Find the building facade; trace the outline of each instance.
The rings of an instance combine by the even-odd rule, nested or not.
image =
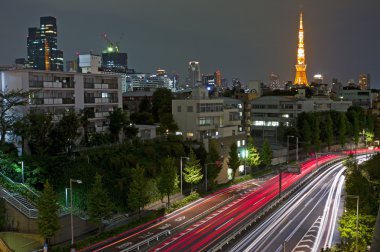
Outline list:
[[[372,108],[373,102],[373,101],[377,100],[378,96],[378,93],[371,92],[371,90],[367,90],[347,89],[343,89],[339,91],[338,96],[341,100],[346,101],[351,101],[353,105],[358,106],[359,106],[365,109],[369,109]]]
[[[346,112],[348,108],[352,105],[352,101],[334,101],[325,97],[321,97],[308,99],[290,96],[263,96],[251,101],[251,119],[252,123],[251,128],[251,134],[257,142],[262,142],[265,138],[273,143],[277,141],[277,129],[281,124],[285,126],[291,126],[295,124],[295,121],[298,115],[303,112],[317,112],[333,110],[341,112]]]
[[[200,84],[202,80],[201,77],[200,63],[197,61],[190,61],[188,65],[188,83],[189,87],[195,87],[199,82]]]
[[[233,99],[234,100],[220,98],[214,99],[210,99],[206,89],[200,87],[193,89],[191,97],[189,99],[175,100],[172,101],[172,111],[173,117],[183,135],[186,139],[202,141],[205,139],[215,138],[219,138],[241,134],[245,134],[242,129],[241,122],[242,104],[239,100]]]
[[[97,132],[102,132],[108,128],[108,114],[118,108],[122,108],[121,78],[116,75],[69,73],[49,71],[25,70],[16,70],[14,71],[2,71],[0,81],[3,92],[9,90],[17,90],[32,91],[29,99],[29,103],[24,110],[24,114],[31,111],[41,113],[48,113],[53,115],[53,121],[59,121],[65,112],[72,111],[78,112],[86,110],[89,111],[90,131]]]
[[[28,68],[40,70],[63,71],[63,52],[57,48],[57,27],[56,18],[50,16],[40,17],[40,28],[34,27],[28,29],[27,45],[28,61]]]

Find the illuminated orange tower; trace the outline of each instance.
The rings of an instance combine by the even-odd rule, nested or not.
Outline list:
[[[298,36],[299,40],[297,54],[297,64],[295,65],[296,69],[296,74],[294,82],[295,85],[301,85],[308,86],[308,83],[306,75],[306,69],[307,65],[305,63],[305,59],[304,38],[303,24],[302,15],[302,11],[300,14],[300,19],[299,34]]]

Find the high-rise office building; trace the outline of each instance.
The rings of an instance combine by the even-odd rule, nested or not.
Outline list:
[[[63,52],[57,48],[57,25],[55,17],[48,16],[46,17],[40,17],[40,28],[34,27],[28,29],[27,45],[28,63],[28,67],[33,69],[42,70],[63,71]]]
[[[297,64],[295,65],[296,69],[296,74],[294,82],[294,85],[303,85],[308,86],[308,83],[306,73],[306,69],[307,65],[305,63],[305,58],[304,37],[302,13],[301,11],[300,16],[299,34],[298,37],[299,41],[298,45],[297,56]]]
[[[272,90],[281,89],[280,81],[279,79],[279,75],[274,73],[271,73],[269,76],[269,86]]]
[[[214,72],[215,81],[215,85],[220,87],[222,83],[222,79],[221,72],[220,70],[216,70],[215,74]]]
[[[196,86],[196,84],[201,82],[202,81],[201,76],[200,65],[198,61],[190,61],[188,67],[188,84],[191,88],[192,87]]]
[[[371,88],[370,85],[370,75],[367,73],[363,73],[359,75],[359,86],[361,90],[366,90]]]

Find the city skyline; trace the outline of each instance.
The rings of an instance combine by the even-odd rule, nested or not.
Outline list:
[[[154,73],[157,68],[163,68],[169,73],[175,72],[180,74],[180,80],[183,84],[187,76],[188,62],[192,60],[199,61],[203,74],[210,74],[219,69],[223,78],[239,78],[243,81],[260,80],[267,82],[271,73],[278,74],[281,81],[293,80],[295,72],[294,65],[296,61],[297,39],[300,4],[304,14],[305,42],[307,49],[307,73],[310,77],[316,73],[323,73],[327,82],[336,76],[344,85],[350,78],[358,82],[360,73],[370,73],[372,86],[379,87],[380,79],[376,60],[380,56],[377,47],[380,41],[380,35],[376,33],[376,25],[380,20],[376,12],[380,9],[380,2],[375,0],[362,2],[351,0],[338,0],[333,2],[325,0],[316,2],[292,1],[287,4],[274,1],[253,1],[226,2],[222,3],[212,0],[205,3],[198,0],[184,3],[170,0],[155,1],[151,0],[135,1],[119,3],[115,0],[96,5],[86,0],[78,2],[71,0],[63,2],[53,2],[45,0],[27,1],[17,0],[4,4],[0,27],[7,38],[0,41],[0,64],[11,64],[16,58],[27,57],[26,46],[27,27],[38,26],[38,17],[51,15],[57,18],[58,34],[58,47],[64,51],[65,61],[74,59],[76,52],[84,53],[93,52],[99,54],[107,46],[100,34],[107,33],[111,40],[120,42],[120,50],[128,53],[129,66],[139,72],[149,72]]]

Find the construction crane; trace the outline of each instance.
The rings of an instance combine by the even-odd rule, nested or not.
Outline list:
[[[101,35],[103,39],[107,42],[107,52],[119,52],[119,42],[113,42],[111,41],[106,33],[104,33]]]

